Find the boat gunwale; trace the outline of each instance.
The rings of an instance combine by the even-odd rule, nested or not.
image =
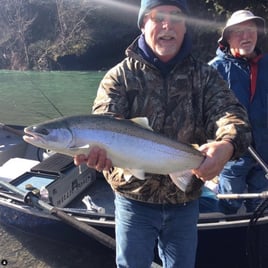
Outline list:
[[[199,221],[197,225],[199,231],[200,230],[223,229],[230,228],[247,227],[249,224],[251,219],[250,218],[252,214],[242,215],[227,215],[220,213],[214,212],[209,213],[200,213]],[[26,204],[18,204],[18,201],[10,200],[10,198],[4,198],[0,196],[0,210],[1,206],[16,210],[29,216],[40,217],[48,219],[60,221],[56,217],[31,206]],[[73,208],[67,208],[71,211],[65,212],[73,216],[77,219],[88,224],[96,225],[106,227],[115,227],[115,221],[111,219],[110,215],[106,216],[105,214],[95,213],[89,213],[84,216],[76,215],[74,207],[73,213],[71,210]],[[265,216],[260,217],[256,223],[258,225],[264,224],[268,224],[268,215],[263,215]]]

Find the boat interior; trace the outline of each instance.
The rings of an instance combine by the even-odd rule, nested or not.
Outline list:
[[[62,210],[78,217],[82,221],[88,222],[91,224],[114,227],[114,206],[113,202],[114,196],[110,187],[101,174],[90,168],[84,165],[78,167],[74,165],[72,157],[47,151],[25,143],[22,138],[24,128],[16,126],[3,126],[0,129],[0,180],[9,183],[23,191],[25,191],[25,195],[30,191],[35,194],[41,199]],[[228,215],[218,212],[200,213],[198,227],[200,229],[223,228],[247,225],[253,216],[248,213],[243,212],[233,215]],[[9,206],[20,204],[25,204],[25,199],[20,197],[6,189],[0,188],[0,202],[9,202]],[[268,215],[264,211],[258,215],[258,223],[264,223],[268,222]],[[32,211],[28,209],[28,214]],[[256,214],[254,219],[256,222]]]
[[[29,228],[25,231],[40,233],[41,228],[45,235],[52,235],[52,229],[56,230],[57,236],[65,240],[67,234],[74,233],[68,229],[63,231],[62,222],[59,218],[31,204],[28,199],[30,193],[45,203],[57,208],[57,210],[71,216],[65,228],[72,224],[74,217],[76,221],[74,231],[81,230],[79,222],[91,228],[96,226],[98,230],[108,231],[109,235],[113,236],[115,224],[114,219],[114,195],[111,188],[101,174],[83,165],[78,167],[74,165],[72,157],[47,151],[25,143],[22,138],[24,128],[13,126],[1,126],[0,132],[0,220],[7,224],[14,225],[18,228]],[[253,214],[243,212],[233,215],[226,215],[222,213],[214,212],[200,213],[198,225],[199,237],[197,261],[202,267],[212,268],[218,261],[223,251],[227,252],[231,259],[236,261],[238,266],[243,262],[246,266],[247,256],[254,260],[254,266],[257,260],[267,264],[267,232],[268,215],[266,210],[268,200],[266,197],[264,208]],[[110,248],[115,248],[115,241],[96,232],[96,228],[88,231],[85,227],[85,232]],[[73,242],[77,238],[79,245],[84,237],[79,232],[69,238]],[[230,267],[227,259],[220,267]],[[14,190],[10,190],[5,183],[12,186]],[[52,239],[56,237],[54,231]],[[19,195],[15,190],[19,190]]]
[[[113,193],[109,186],[101,174],[92,169],[89,169],[85,164],[78,167],[74,165],[73,158],[65,155],[49,152],[25,143],[22,138],[23,133],[22,129],[13,128],[0,131],[0,180],[11,184],[17,187],[22,191],[25,191],[25,196],[29,190],[41,199],[64,211],[77,216],[83,216],[84,221],[88,217],[92,222],[98,224],[101,220],[101,225],[114,226],[114,216]],[[19,203],[23,204],[25,200],[6,189],[1,189],[0,194],[0,201],[4,202],[8,199],[10,203]]]

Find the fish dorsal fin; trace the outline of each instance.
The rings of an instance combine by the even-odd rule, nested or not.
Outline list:
[[[135,118],[129,119],[133,122],[143,127],[152,131],[154,130],[150,127],[148,118],[146,117],[137,117]]]

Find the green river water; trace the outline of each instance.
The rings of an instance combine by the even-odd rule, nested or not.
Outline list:
[[[96,71],[86,72],[67,72],[63,71],[57,72],[30,72],[10,71],[0,70],[0,122],[6,124],[27,125],[64,115],[64,116],[91,112],[92,103],[95,97],[99,82],[105,73]]]

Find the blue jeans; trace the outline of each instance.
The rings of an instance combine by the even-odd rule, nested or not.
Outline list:
[[[260,166],[256,164],[255,160],[248,156],[245,156],[236,161],[231,161],[226,164],[219,177],[219,192],[223,194],[228,193],[259,193],[268,189],[268,181],[265,177],[265,173]],[[244,201],[245,207],[246,205],[247,212],[252,212],[257,206],[261,201],[261,199],[255,199],[247,199],[246,200],[240,199],[221,199],[219,202],[219,207],[222,212],[228,214],[236,213],[241,206]]]
[[[197,225],[199,213],[198,204],[198,200],[192,201],[185,204],[177,205],[172,205],[150,204],[129,199],[116,193],[115,204],[116,232],[116,262],[118,268],[149,268],[154,258],[154,251],[157,241],[159,256],[162,262],[163,268],[194,268],[197,244]]]

